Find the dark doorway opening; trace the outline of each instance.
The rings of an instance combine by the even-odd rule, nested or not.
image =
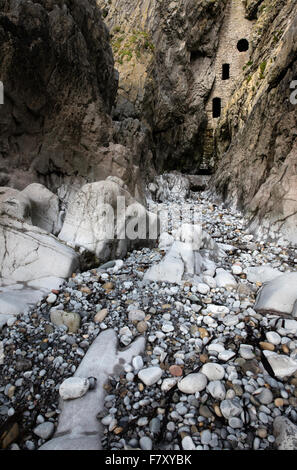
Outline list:
[[[230,77],[230,64],[223,64],[222,67],[222,80],[228,80]]]
[[[190,57],[190,61],[193,62],[201,58],[202,56],[203,58],[203,54],[199,51],[191,51]]]
[[[214,98],[213,101],[213,118],[219,118],[221,115],[221,98]]]
[[[237,44],[237,48],[239,52],[244,52],[248,51],[249,47],[249,43],[246,39],[243,39],[239,40]]]

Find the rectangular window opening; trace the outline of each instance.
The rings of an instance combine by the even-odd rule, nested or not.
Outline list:
[[[228,80],[230,77],[230,64],[223,64],[222,69],[222,80]]]
[[[221,115],[221,98],[214,98],[213,101],[213,118],[219,118]]]

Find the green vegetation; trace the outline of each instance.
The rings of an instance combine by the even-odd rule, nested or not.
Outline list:
[[[275,34],[274,32],[273,41],[273,45],[276,45],[280,40],[283,33],[283,30],[276,30]]]
[[[250,60],[243,66],[243,70],[244,70],[248,67],[250,67],[253,63],[254,62]]]
[[[142,54],[147,53],[145,52],[153,53],[155,48],[151,40],[150,34],[144,31],[133,30],[131,34],[127,34],[123,32],[119,26],[115,26],[112,31],[112,40],[111,42],[113,51],[115,55],[116,60],[122,65],[125,58],[129,62],[132,58],[134,54],[138,60],[141,58]]]
[[[266,59],[265,61],[263,61],[260,65],[260,73],[259,77],[261,80],[264,79],[264,74],[266,69],[267,63]]]

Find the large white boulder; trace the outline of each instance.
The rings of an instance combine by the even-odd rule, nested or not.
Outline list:
[[[293,423],[285,416],[279,416],[275,418],[273,425],[273,432],[276,439],[275,445],[278,450],[297,450],[297,426]]]
[[[297,361],[291,357],[284,355],[279,354],[269,351],[264,351],[264,355],[266,356],[269,363],[276,377],[280,377],[280,378],[292,376],[297,370]]]
[[[159,248],[168,252],[160,263],[152,266],[145,274],[144,280],[160,282],[165,281],[173,283],[180,283],[184,278],[202,274],[204,272],[209,275],[215,275],[216,265],[210,258],[216,259],[222,256],[226,256],[225,253],[209,235],[202,230],[202,226],[198,224],[183,224],[174,232],[172,236],[167,233],[163,233],[160,238]]]
[[[237,287],[237,283],[235,279],[232,274],[222,268],[218,268],[216,271],[216,275],[215,279],[217,284],[217,287],[233,289]]]
[[[166,282],[177,283],[181,282],[185,269],[183,260],[180,252],[180,248],[181,242],[174,242],[174,243],[167,254],[160,263],[154,265],[146,272],[144,276],[144,280],[159,282],[168,281]]]
[[[25,197],[30,201],[31,209],[31,214],[32,224],[56,235],[60,232],[62,226],[61,221],[61,216],[59,206],[59,197],[42,185],[37,183],[32,183],[23,190],[20,194]]]
[[[55,436],[49,441],[40,447],[40,450],[101,450],[101,440],[104,435],[102,425],[96,416],[104,410],[104,402],[105,394],[104,385],[110,376],[114,374],[116,369],[123,370],[123,364],[130,364],[133,358],[143,353],[145,346],[145,341],[144,337],[139,337],[125,349],[121,351],[117,349],[117,344],[118,340],[116,331],[111,330],[105,330],[96,338],[84,357],[76,371],[74,377],[90,378],[92,377],[96,379],[96,387],[78,399],[70,400],[60,400],[60,406],[61,412]]]
[[[6,215],[28,223],[32,223],[31,218],[31,206],[29,198],[26,195],[15,189],[7,187],[0,187],[0,217]]]
[[[45,277],[24,283],[20,282],[16,283],[12,280],[7,280],[0,278],[0,326],[3,319],[18,315],[23,313],[40,301],[53,289],[59,289],[64,280],[60,278],[52,277]]]
[[[290,273],[286,273],[273,279],[273,280],[265,284],[260,291],[256,300],[255,309],[257,312],[264,313],[275,313],[289,315],[295,318],[297,317],[297,272],[292,272]]]
[[[78,256],[74,250],[43,230],[11,217],[4,216],[0,218],[0,277],[7,278],[19,282],[25,282],[53,276],[53,277],[66,278],[70,277],[79,265],[79,261]]]
[[[175,234],[175,239],[185,243],[190,244],[193,251],[199,251],[203,244],[203,233],[202,226],[197,224],[196,225],[192,224],[183,224],[177,231]]]
[[[281,275],[282,273],[278,270],[268,265],[264,265],[262,266],[250,267],[246,269],[247,280],[250,282],[255,283],[259,282],[261,283],[265,283],[270,281]]]
[[[69,242],[75,246],[82,247],[95,254],[98,260],[103,261],[111,259],[124,257],[128,250],[137,246],[155,242],[158,235],[158,217],[148,211],[130,195],[119,178],[110,177],[103,181],[84,185],[70,203],[59,238]]]

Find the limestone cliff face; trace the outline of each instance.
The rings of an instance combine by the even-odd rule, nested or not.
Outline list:
[[[199,169],[202,154],[204,129],[206,125],[205,104],[212,88],[215,75],[212,67],[218,43],[218,33],[223,21],[227,0],[186,0],[182,2],[174,0],[109,0],[97,0],[97,4],[102,8],[104,17],[111,33],[116,66],[119,72],[119,92],[114,116],[118,123],[118,128],[122,139],[132,134],[137,127],[137,139],[141,134],[143,141],[152,152],[151,159],[158,171],[165,169],[179,169],[185,172]],[[148,151],[142,158],[148,158]]]
[[[297,102],[291,82],[297,79],[297,13],[295,0],[245,0],[247,17],[255,21],[252,32],[251,43],[251,54],[238,81],[228,104],[224,110],[216,131],[217,161],[216,174],[212,181],[218,194],[224,198],[226,202],[245,210],[249,217],[252,230],[262,235],[268,234],[276,237],[283,236],[293,242],[297,242],[297,144],[296,139],[297,117]]]
[[[22,189],[31,182],[38,181],[55,190],[62,185],[70,187],[74,184],[79,186],[87,181],[101,180],[112,174],[120,177],[133,186],[135,182],[132,155],[129,150],[113,141],[114,130],[110,113],[116,96],[118,80],[109,39],[109,34],[95,0],[50,0],[28,1],[0,0],[0,80],[4,83],[5,96],[4,105],[0,105],[0,184]]]

